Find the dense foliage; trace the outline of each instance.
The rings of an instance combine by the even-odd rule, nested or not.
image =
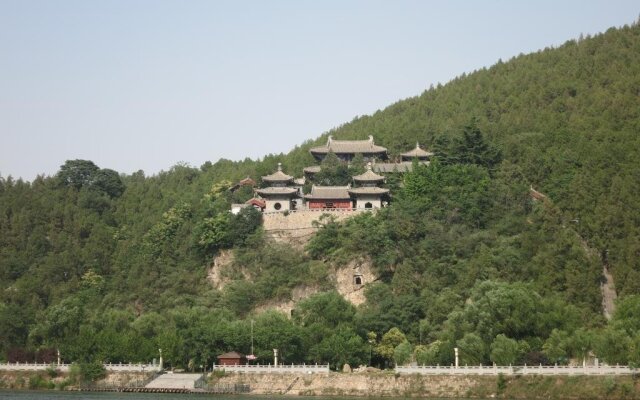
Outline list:
[[[307,149],[327,138],[309,141],[286,155],[269,155],[261,160],[207,162],[198,169],[181,164],[150,178],[141,171],[125,177],[86,160],[68,160],[54,177],[37,177],[32,183],[0,176],[0,359],[50,359],[58,347],[64,359],[90,366],[99,361],[150,361],[161,347],[168,365],[189,368],[212,362],[219,353],[231,350],[249,353],[252,329],[255,352],[261,362],[269,362],[272,348],[279,348],[283,361],[390,365],[395,362],[452,363],[453,347],[459,347],[462,363],[562,363],[594,354],[609,363],[640,363],[640,197],[640,26],[634,25],[513,59],[461,77],[328,132],[339,139],[374,137],[396,155],[420,141],[438,154],[431,166],[414,165],[413,172],[387,182],[393,189],[392,205],[374,214],[362,214],[343,223],[328,220],[304,250],[272,242],[260,231],[261,215],[249,208],[236,215],[228,214],[229,206],[252,197],[251,188],[232,185],[247,176],[257,179],[274,171],[279,161],[287,173],[299,175],[303,167],[315,164]],[[356,257],[370,260],[379,279],[366,287],[367,303],[356,308],[335,292],[331,271]],[[365,166],[359,158],[348,168],[330,156],[314,179],[316,184],[345,184]],[[601,316],[600,273],[605,262],[613,273],[620,300],[611,322]],[[275,300],[289,300],[298,287],[312,287],[319,293],[297,304],[293,318],[277,312],[255,313],[255,308]],[[216,290],[206,278],[212,257],[224,250],[236,255],[225,286]],[[529,194],[530,184],[548,196],[535,202]]]

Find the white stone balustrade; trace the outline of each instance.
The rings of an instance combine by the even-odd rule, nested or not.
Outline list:
[[[69,370],[70,364],[57,364],[53,363],[49,364],[43,363],[0,363],[0,370],[7,371],[43,371],[51,368],[58,370],[62,372],[68,372]]]
[[[68,372],[71,364],[59,364],[51,363],[53,364],[37,363],[0,363],[0,370],[5,371],[43,371],[49,369],[54,369],[63,372]],[[160,371],[159,365],[136,363],[138,364],[110,364],[104,364],[105,369],[109,372],[151,372]]]
[[[500,374],[507,375],[629,375],[640,372],[639,370],[626,366],[610,366],[606,365],[594,366],[525,366],[461,366],[457,367],[451,366],[395,366],[395,373],[410,374],[433,375],[496,375]]]
[[[306,374],[319,373],[329,373],[330,369],[329,365],[304,365],[306,364],[298,365],[293,364],[289,365],[278,364],[280,365],[271,365],[213,365],[213,370],[223,370],[226,372],[253,373],[302,373]]]

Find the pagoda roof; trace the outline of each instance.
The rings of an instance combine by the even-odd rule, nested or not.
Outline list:
[[[362,174],[353,177],[354,181],[359,182],[380,182],[384,180],[386,178],[383,176],[379,175],[372,171],[372,167],[371,163],[368,163],[367,168],[367,170]]]
[[[321,171],[321,166],[317,165],[313,166],[311,166],[303,168],[303,171],[304,173],[313,174],[317,173]]]
[[[256,189],[256,193],[262,196],[266,196],[287,195],[293,195],[298,192],[298,188],[284,187],[265,187],[267,188]]]
[[[360,195],[367,195],[365,194],[374,195],[383,195],[389,193],[389,189],[382,188],[378,187],[360,187],[358,188],[353,188],[348,190],[349,194]]]
[[[310,149],[310,153],[325,154],[332,152],[338,154],[352,154],[361,153],[365,154],[378,153],[386,153],[387,149],[381,146],[375,145],[373,136],[369,136],[369,140],[335,140],[329,135],[327,143],[325,146],[318,146]]]
[[[426,151],[420,147],[419,143],[416,143],[416,147],[410,151],[400,154],[404,158],[426,158],[434,155],[434,153]]]
[[[278,163],[278,169],[275,173],[265,176],[262,177],[262,180],[266,182],[288,182],[294,180],[293,176],[288,175],[282,172],[282,168],[281,163]]]
[[[308,199],[350,199],[349,190],[351,186],[317,186],[313,185],[311,191],[311,193],[305,196]]]

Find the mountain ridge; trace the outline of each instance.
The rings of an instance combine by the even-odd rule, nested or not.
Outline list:
[[[148,361],[161,346],[170,365],[183,366],[211,361],[217,353],[230,350],[248,351],[248,321],[257,321],[256,356],[266,360],[276,344],[286,361],[366,363],[371,342],[374,363],[382,366],[411,357],[421,362],[448,364],[454,346],[465,349],[467,363],[510,359],[528,362],[567,362],[588,348],[609,362],[638,362],[630,349],[640,349],[636,311],[640,289],[640,231],[640,168],[640,27],[636,24],[510,60],[457,78],[367,116],[361,116],[283,154],[235,162],[224,159],[195,168],[180,164],[149,178],[142,172],[122,176],[83,160],[68,160],[55,177],[37,177],[32,183],[0,177],[0,337],[0,357],[25,360],[40,349],[60,347],[66,360]],[[342,223],[326,220],[304,250],[266,240],[256,213],[230,216],[228,207],[253,195],[250,189],[228,190],[234,183],[250,175],[255,179],[273,172],[280,161],[290,174],[315,163],[308,149],[325,141],[328,135],[341,139],[362,139],[370,135],[395,154],[414,148],[416,141],[437,152],[432,166],[415,168],[397,188],[392,206],[374,215],[364,214]],[[380,280],[366,288],[366,303],[355,309],[333,290],[330,271],[356,257],[369,257]],[[298,304],[292,320],[276,313],[252,314],[253,307],[266,300],[288,299],[299,285],[318,285],[322,292]],[[215,290],[206,279],[209,262],[220,249],[233,249],[235,259],[252,278],[249,282],[234,268],[223,290]],[[609,264],[621,300],[610,324],[600,315],[602,262]],[[536,203],[528,197],[531,184],[553,201]],[[483,146],[500,150],[500,163],[477,150]],[[580,237],[600,254],[595,257],[584,251]],[[478,142],[468,140],[478,131]]]

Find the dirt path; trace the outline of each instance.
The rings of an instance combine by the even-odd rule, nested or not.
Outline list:
[[[603,263],[603,271],[604,281],[601,285],[602,298],[602,302],[603,312],[606,319],[610,320],[615,310],[615,302],[617,295],[614,282],[613,277],[609,271],[607,263]]]

